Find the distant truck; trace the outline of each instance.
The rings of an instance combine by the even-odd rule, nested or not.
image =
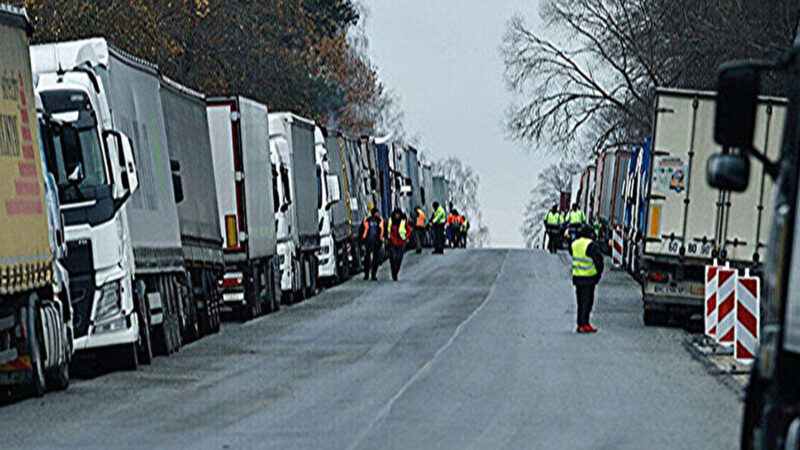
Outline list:
[[[273,180],[276,175],[271,164],[269,116],[265,105],[241,96],[211,97],[206,100],[209,133],[213,157],[214,178],[219,219],[219,232],[222,237],[225,272],[221,281],[223,304],[223,311],[245,320],[279,309],[281,301],[279,260],[277,256],[276,211],[287,206],[276,203]]]
[[[47,170],[40,145],[46,144],[46,136],[40,136],[40,130],[46,134],[50,133],[50,120],[41,113],[37,122],[37,106],[33,88],[29,49],[29,36],[32,30],[25,10],[0,4],[0,34],[3,44],[0,48],[0,67],[3,73],[0,103],[0,175],[0,223],[4,224],[0,238],[0,386],[26,386],[36,396],[42,396],[47,388],[66,389],[69,384],[69,365],[73,350],[72,307],[69,295],[69,276],[62,263],[66,251],[55,177]]]
[[[160,75],[157,67],[114,48],[103,39],[84,40],[34,46],[31,51],[34,70],[38,77],[37,91],[42,97],[45,112],[76,129],[81,138],[71,139],[61,135],[61,151],[54,154],[60,162],[58,179],[69,250],[67,265],[70,272],[77,350],[103,351],[100,359],[118,368],[135,369],[140,362],[150,363],[155,349],[169,355],[182,345],[181,324],[187,322],[183,308],[187,285],[176,201],[178,193],[174,187],[160,92]],[[137,173],[137,165],[141,176],[141,190]],[[60,174],[62,165],[67,171]]]
[[[184,264],[188,275],[186,279],[188,295],[183,296],[182,328],[184,339],[193,340],[220,329],[222,298],[218,283],[222,279],[225,266],[215,185],[214,163],[210,138],[205,96],[163,76],[161,82],[161,94],[168,146],[170,150],[173,184],[178,192],[178,209]]]
[[[346,166],[346,141],[341,133],[335,130],[321,129],[325,138],[326,159],[323,163],[326,173],[326,182],[324,186],[327,192],[326,218],[329,222],[330,236],[330,248],[326,251],[324,242],[321,243],[320,262],[320,277],[336,283],[349,277],[352,258],[353,215],[351,208],[349,185],[349,178]]]
[[[438,175],[434,175],[432,178],[432,183],[433,193],[432,202],[437,202],[446,209],[449,208],[447,204],[449,200],[448,185],[447,181],[444,176]]]
[[[631,151],[623,149],[617,149],[604,152],[598,158],[597,166],[603,168],[598,173],[596,181],[594,218],[601,226],[601,239],[605,241],[611,239],[613,230],[617,229],[621,230],[624,220],[624,204],[623,193],[625,180],[628,169],[628,164],[631,158]]]
[[[279,156],[285,171],[288,191],[290,198],[282,217],[286,225],[284,229],[289,233],[278,240],[278,251],[282,264],[282,289],[293,293],[297,299],[310,298],[318,291],[319,265],[317,254],[320,249],[321,229],[319,210],[323,206],[322,187],[322,171],[318,170],[315,140],[315,122],[291,113],[269,113],[270,145],[273,153]]]
[[[640,261],[645,325],[658,324],[677,314],[700,315],[704,294],[704,266],[715,259],[739,268],[750,268],[756,273],[762,272],[762,263],[767,253],[767,228],[773,213],[772,181],[762,172],[759,176],[760,183],[753,183],[742,194],[715,190],[706,184],[704,170],[711,155],[722,150],[713,140],[713,123],[716,95],[712,92],[659,89],[656,96],[654,135],[648,185],[647,210],[644,224],[644,245]],[[786,100],[764,97],[759,99],[756,118],[757,141],[768,156],[778,155],[786,116]]]

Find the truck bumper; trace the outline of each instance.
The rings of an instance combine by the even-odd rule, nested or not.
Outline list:
[[[321,237],[320,244],[321,248],[318,255],[319,261],[319,276],[322,278],[331,278],[336,276],[336,257],[335,244],[331,235]]]
[[[95,333],[94,326],[90,327],[89,334],[85,336],[75,339],[74,347],[75,351],[90,350],[103,347],[134,343],[138,341],[139,329],[138,316],[132,312],[125,316],[120,316],[126,320],[126,327],[120,330],[100,333]]]
[[[277,252],[280,263],[281,275],[281,290],[287,292],[294,290],[294,259],[293,255],[295,247],[288,242],[280,242],[277,246]]]
[[[653,283],[645,280],[643,284],[643,302],[648,305],[675,306],[681,306],[702,308],[704,299],[703,292],[704,288],[702,284],[689,282],[669,283]]]

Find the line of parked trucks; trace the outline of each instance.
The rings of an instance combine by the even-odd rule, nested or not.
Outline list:
[[[757,181],[742,192],[716,190],[706,183],[706,167],[710,158],[723,148],[714,141],[714,121],[716,94],[712,92],[671,89],[657,89],[653,121],[653,136],[636,146],[606,150],[598,155],[594,163],[583,170],[573,196],[591,222],[598,224],[601,241],[610,243],[616,234],[623,242],[623,266],[642,284],[643,320],[646,325],[658,325],[674,318],[701,317],[704,292],[704,267],[715,260],[739,268],[748,268],[756,274],[762,273],[767,250],[768,229],[773,213],[772,181],[763,168],[756,175]],[[756,120],[756,140],[770,157],[779,153],[786,116],[786,99],[759,96]]]
[[[370,137],[351,137],[289,112],[270,112],[265,104],[239,96],[208,97],[162,75],[157,66],[123,52],[101,38],[28,46],[32,27],[23,9],[0,5],[0,177],[0,385],[30,387],[34,394],[68,387],[70,362],[77,351],[93,354],[99,363],[122,370],[150,363],[156,354],[170,355],[187,342],[218,331],[224,314],[246,320],[317,294],[321,284],[335,284],[360,270],[359,228],[369,206],[377,207],[385,217],[393,207],[411,208],[450,201],[447,180],[433,174],[432,167],[415,148]]]

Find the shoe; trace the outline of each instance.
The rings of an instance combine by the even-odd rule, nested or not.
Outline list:
[[[583,326],[580,326],[580,325],[576,327],[576,333],[581,333],[585,332],[583,330]]]
[[[367,275],[365,275],[363,279],[366,281],[369,280],[369,276]]]
[[[373,281],[377,281],[377,277],[376,276],[372,276],[371,280]]]
[[[598,332],[598,329],[594,327],[590,324],[588,324],[584,326],[584,329],[586,333],[594,333]]]

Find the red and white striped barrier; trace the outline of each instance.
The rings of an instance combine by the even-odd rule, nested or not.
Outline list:
[[[720,267],[717,272],[717,280],[718,284],[717,297],[717,320],[716,339],[717,343],[723,346],[733,346],[735,337],[735,319],[737,270],[727,267]]]
[[[717,306],[718,272],[719,268],[715,262],[714,266],[705,266],[705,292],[704,315],[704,325],[705,335],[711,338],[716,338],[717,320]]]
[[[624,246],[622,233],[616,228],[614,228],[612,242],[612,262],[615,268],[621,268],[623,265],[623,250]]]
[[[736,313],[735,336],[734,357],[738,362],[749,363],[753,361],[759,344],[760,308],[760,281],[758,277],[751,277],[748,269],[743,277],[738,277],[736,285]]]

